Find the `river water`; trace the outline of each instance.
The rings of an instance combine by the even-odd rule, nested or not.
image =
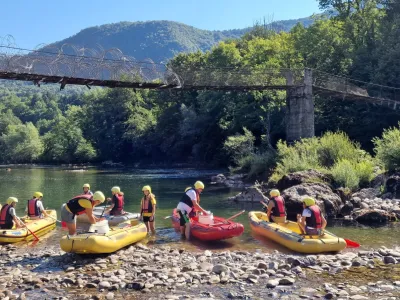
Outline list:
[[[201,204],[204,209],[212,211],[214,215],[229,217],[244,209],[248,211],[261,209],[261,204],[233,204],[225,200],[241,191],[210,184],[210,177],[220,172],[217,170],[167,169],[134,170],[109,170],[89,169],[85,170],[77,169],[70,170],[59,167],[55,168],[45,167],[13,168],[8,172],[5,167],[0,169],[0,184],[1,196],[0,201],[2,205],[9,196],[18,197],[17,214],[23,216],[26,202],[31,197],[35,191],[41,191],[44,195],[44,207],[51,209],[56,209],[59,216],[60,206],[74,196],[80,194],[83,183],[90,183],[93,191],[102,190],[107,198],[111,196],[111,186],[120,186],[125,195],[125,211],[139,212],[142,186],[150,185],[157,199],[157,207],[156,219],[157,235],[146,240],[149,245],[156,244],[168,244],[189,249],[226,249],[235,250],[242,249],[246,250],[257,249],[264,251],[272,251],[276,249],[285,252],[289,251],[270,241],[252,234],[248,221],[246,212],[234,220],[245,225],[245,233],[240,237],[217,243],[204,243],[196,241],[189,243],[181,240],[179,235],[172,229],[170,220],[163,218],[170,215],[172,210],[176,206],[186,187],[193,185],[196,180],[202,180],[206,186],[205,190],[201,196]],[[400,237],[397,224],[376,228],[372,228],[355,224],[344,224],[336,221],[329,224],[328,229],[339,236],[357,241],[366,249],[382,246],[390,247],[400,244]],[[58,228],[50,234],[47,243],[57,243],[60,236],[66,233]]]

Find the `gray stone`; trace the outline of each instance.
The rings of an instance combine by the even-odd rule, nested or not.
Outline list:
[[[277,183],[276,188],[277,188],[282,191],[299,184],[306,183],[325,182],[329,184],[332,183],[333,179],[332,176],[327,175],[321,172],[311,169],[310,170],[294,172],[283,176]]]
[[[245,190],[234,197],[229,199],[238,202],[255,202],[259,203],[260,201],[267,202],[268,198],[267,197],[263,195],[262,191],[256,186],[250,186],[252,187],[247,187]]]
[[[385,256],[384,259],[383,258],[385,264],[396,264],[396,259],[391,256]]]
[[[281,279],[280,278],[279,283],[281,285],[293,285],[295,283],[295,279],[287,277],[285,277]]]
[[[100,289],[107,289],[111,287],[111,283],[107,281],[101,281],[98,286]]]
[[[279,280],[275,279],[270,279],[272,280],[268,280],[267,284],[267,288],[274,288],[279,285]]]
[[[368,300],[369,298],[370,297],[366,297],[361,295],[354,295],[349,299],[354,300]]]
[[[114,298],[114,293],[110,292],[106,295],[106,299],[109,300],[115,299]]]
[[[212,275],[208,281],[210,284],[215,284],[220,283],[220,277],[215,275]]]
[[[218,264],[213,267],[212,272],[213,272],[217,274],[221,274],[222,272],[227,273],[229,272],[229,268],[225,265],[222,264]]]

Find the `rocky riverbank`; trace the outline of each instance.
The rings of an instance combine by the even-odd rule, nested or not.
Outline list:
[[[256,203],[261,201],[268,202],[268,194],[271,188],[278,188],[286,202],[286,207],[289,218],[295,219],[297,214],[302,212],[302,198],[306,195],[314,197],[322,210],[328,218],[342,218],[348,220],[353,220],[363,224],[371,225],[374,224],[383,224],[400,219],[400,191],[400,174],[396,174],[389,177],[379,175],[371,182],[370,187],[362,189],[354,193],[342,188],[337,189],[333,188],[333,179],[329,175],[313,170],[308,170],[289,174],[284,176],[274,185],[257,183],[251,186],[246,186],[242,183],[241,185],[236,183],[236,187],[242,187],[243,191],[237,195],[228,199],[229,201],[249,203]],[[211,178],[212,181],[227,185],[228,179],[224,177],[220,174]]]
[[[182,249],[175,249],[166,245],[149,248],[145,245],[137,244],[111,255],[93,256],[82,256],[64,253],[55,247],[21,249],[14,246],[2,246],[0,257],[0,299],[40,299],[53,297],[61,299],[161,299],[259,299],[297,299],[314,298],[337,299],[397,299],[400,295],[400,282],[397,274],[400,266],[400,249],[387,249],[353,252],[348,251],[338,255],[287,255],[276,252],[272,253],[237,251],[212,252],[208,250],[200,252],[189,252]],[[359,274],[356,279],[353,274]]]

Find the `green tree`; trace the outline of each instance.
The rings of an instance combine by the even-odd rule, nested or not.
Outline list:
[[[8,125],[6,132],[1,135],[0,139],[1,151],[3,160],[6,162],[18,163],[23,162],[32,162],[37,160],[43,151],[43,145],[37,129],[32,123],[28,122],[27,124],[13,125]]]

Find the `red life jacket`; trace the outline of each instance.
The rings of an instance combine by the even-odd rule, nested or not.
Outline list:
[[[153,206],[152,202],[150,197],[148,201],[148,205],[146,208],[145,201],[145,197],[143,197],[142,200],[142,205],[141,212],[144,213],[152,213],[153,211]],[[151,195],[148,196],[151,197]]]
[[[285,202],[282,196],[277,196],[279,197],[275,197],[271,198],[271,200],[274,204],[274,208],[272,210],[272,215],[276,217],[282,217],[286,216],[285,203]]]
[[[38,205],[37,207],[37,203],[38,199],[36,198],[32,198],[34,199],[28,200],[28,216],[31,217],[37,217],[41,215],[41,210],[40,212]]]
[[[113,197],[113,201],[114,205],[111,211],[110,210],[110,215],[121,215],[123,211],[124,205],[124,198],[123,194],[114,194]]]
[[[10,216],[9,211],[12,206],[8,204],[7,204],[3,206],[0,212],[0,225],[3,227],[10,227],[10,229],[12,228],[13,224],[13,219],[11,215]]]
[[[318,229],[322,228],[322,216],[320,208],[316,205],[311,205],[313,206],[306,207],[310,210],[311,214],[311,217],[307,217],[306,219],[306,223],[307,227],[312,227]]]
[[[84,214],[86,209],[79,204],[79,200],[82,199],[86,199],[90,201],[92,205],[92,208],[94,205],[93,196],[89,194],[84,194],[76,196],[67,202],[67,205],[72,214],[77,215]]]

